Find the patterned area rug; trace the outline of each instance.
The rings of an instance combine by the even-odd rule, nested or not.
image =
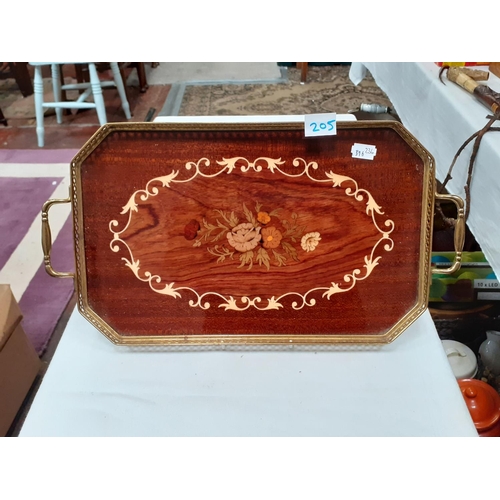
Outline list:
[[[344,113],[357,108],[362,103],[378,104],[393,107],[386,95],[376,84],[370,74],[359,86],[354,86],[349,78],[349,66],[325,66],[323,67],[309,67],[306,84],[300,84],[300,71],[295,68],[288,68],[288,83],[266,84],[243,84],[187,85],[179,112],[179,116],[242,115],[274,115],[303,114],[331,112]]]

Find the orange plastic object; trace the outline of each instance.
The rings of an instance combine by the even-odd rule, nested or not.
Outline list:
[[[458,381],[461,391],[479,435],[482,437],[500,437],[500,396],[495,389],[486,383],[475,379],[463,379]]]

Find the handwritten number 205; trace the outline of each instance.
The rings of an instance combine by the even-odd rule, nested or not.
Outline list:
[[[327,131],[331,131],[335,128],[334,127],[335,120],[331,120],[327,122],[323,122],[319,123],[319,127],[316,122],[311,122],[310,125],[312,128],[313,132],[317,132],[327,130]]]

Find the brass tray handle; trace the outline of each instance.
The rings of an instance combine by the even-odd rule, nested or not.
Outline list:
[[[436,200],[451,201],[457,206],[457,216],[454,235],[455,260],[451,267],[445,268],[432,268],[432,274],[445,274],[449,275],[454,273],[460,269],[462,260],[462,256],[465,239],[465,225],[464,202],[462,198],[456,195],[442,194],[436,194],[435,196]]]
[[[44,257],[44,261],[46,272],[51,276],[59,278],[74,278],[74,273],[70,273],[58,272],[53,269],[51,263],[50,255],[52,247],[52,238],[48,215],[49,209],[55,204],[70,203],[71,199],[69,197],[66,199],[52,199],[45,202],[42,208],[42,246]]]

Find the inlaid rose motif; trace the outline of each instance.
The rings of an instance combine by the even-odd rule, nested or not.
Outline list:
[[[262,233],[263,247],[269,249],[273,249],[279,246],[282,239],[282,234],[279,230],[272,226],[261,229]]]
[[[241,252],[245,252],[254,249],[259,243],[261,238],[260,227],[254,227],[252,223],[241,223],[234,227],[231,231],[227,233],[227,239],[230,245],[238,251]]]
[[[312,232],[304,235],[301,240],[301,245],[302,249],[308,252],[314,251],[318,244],[321,239],[320,234],[319,232]]]
[[[200,225],[198,221],[194,219],[193,219],[185,226],[184,231],[184,236],[187,240],[191,240],[195,239],[200,228]]]

